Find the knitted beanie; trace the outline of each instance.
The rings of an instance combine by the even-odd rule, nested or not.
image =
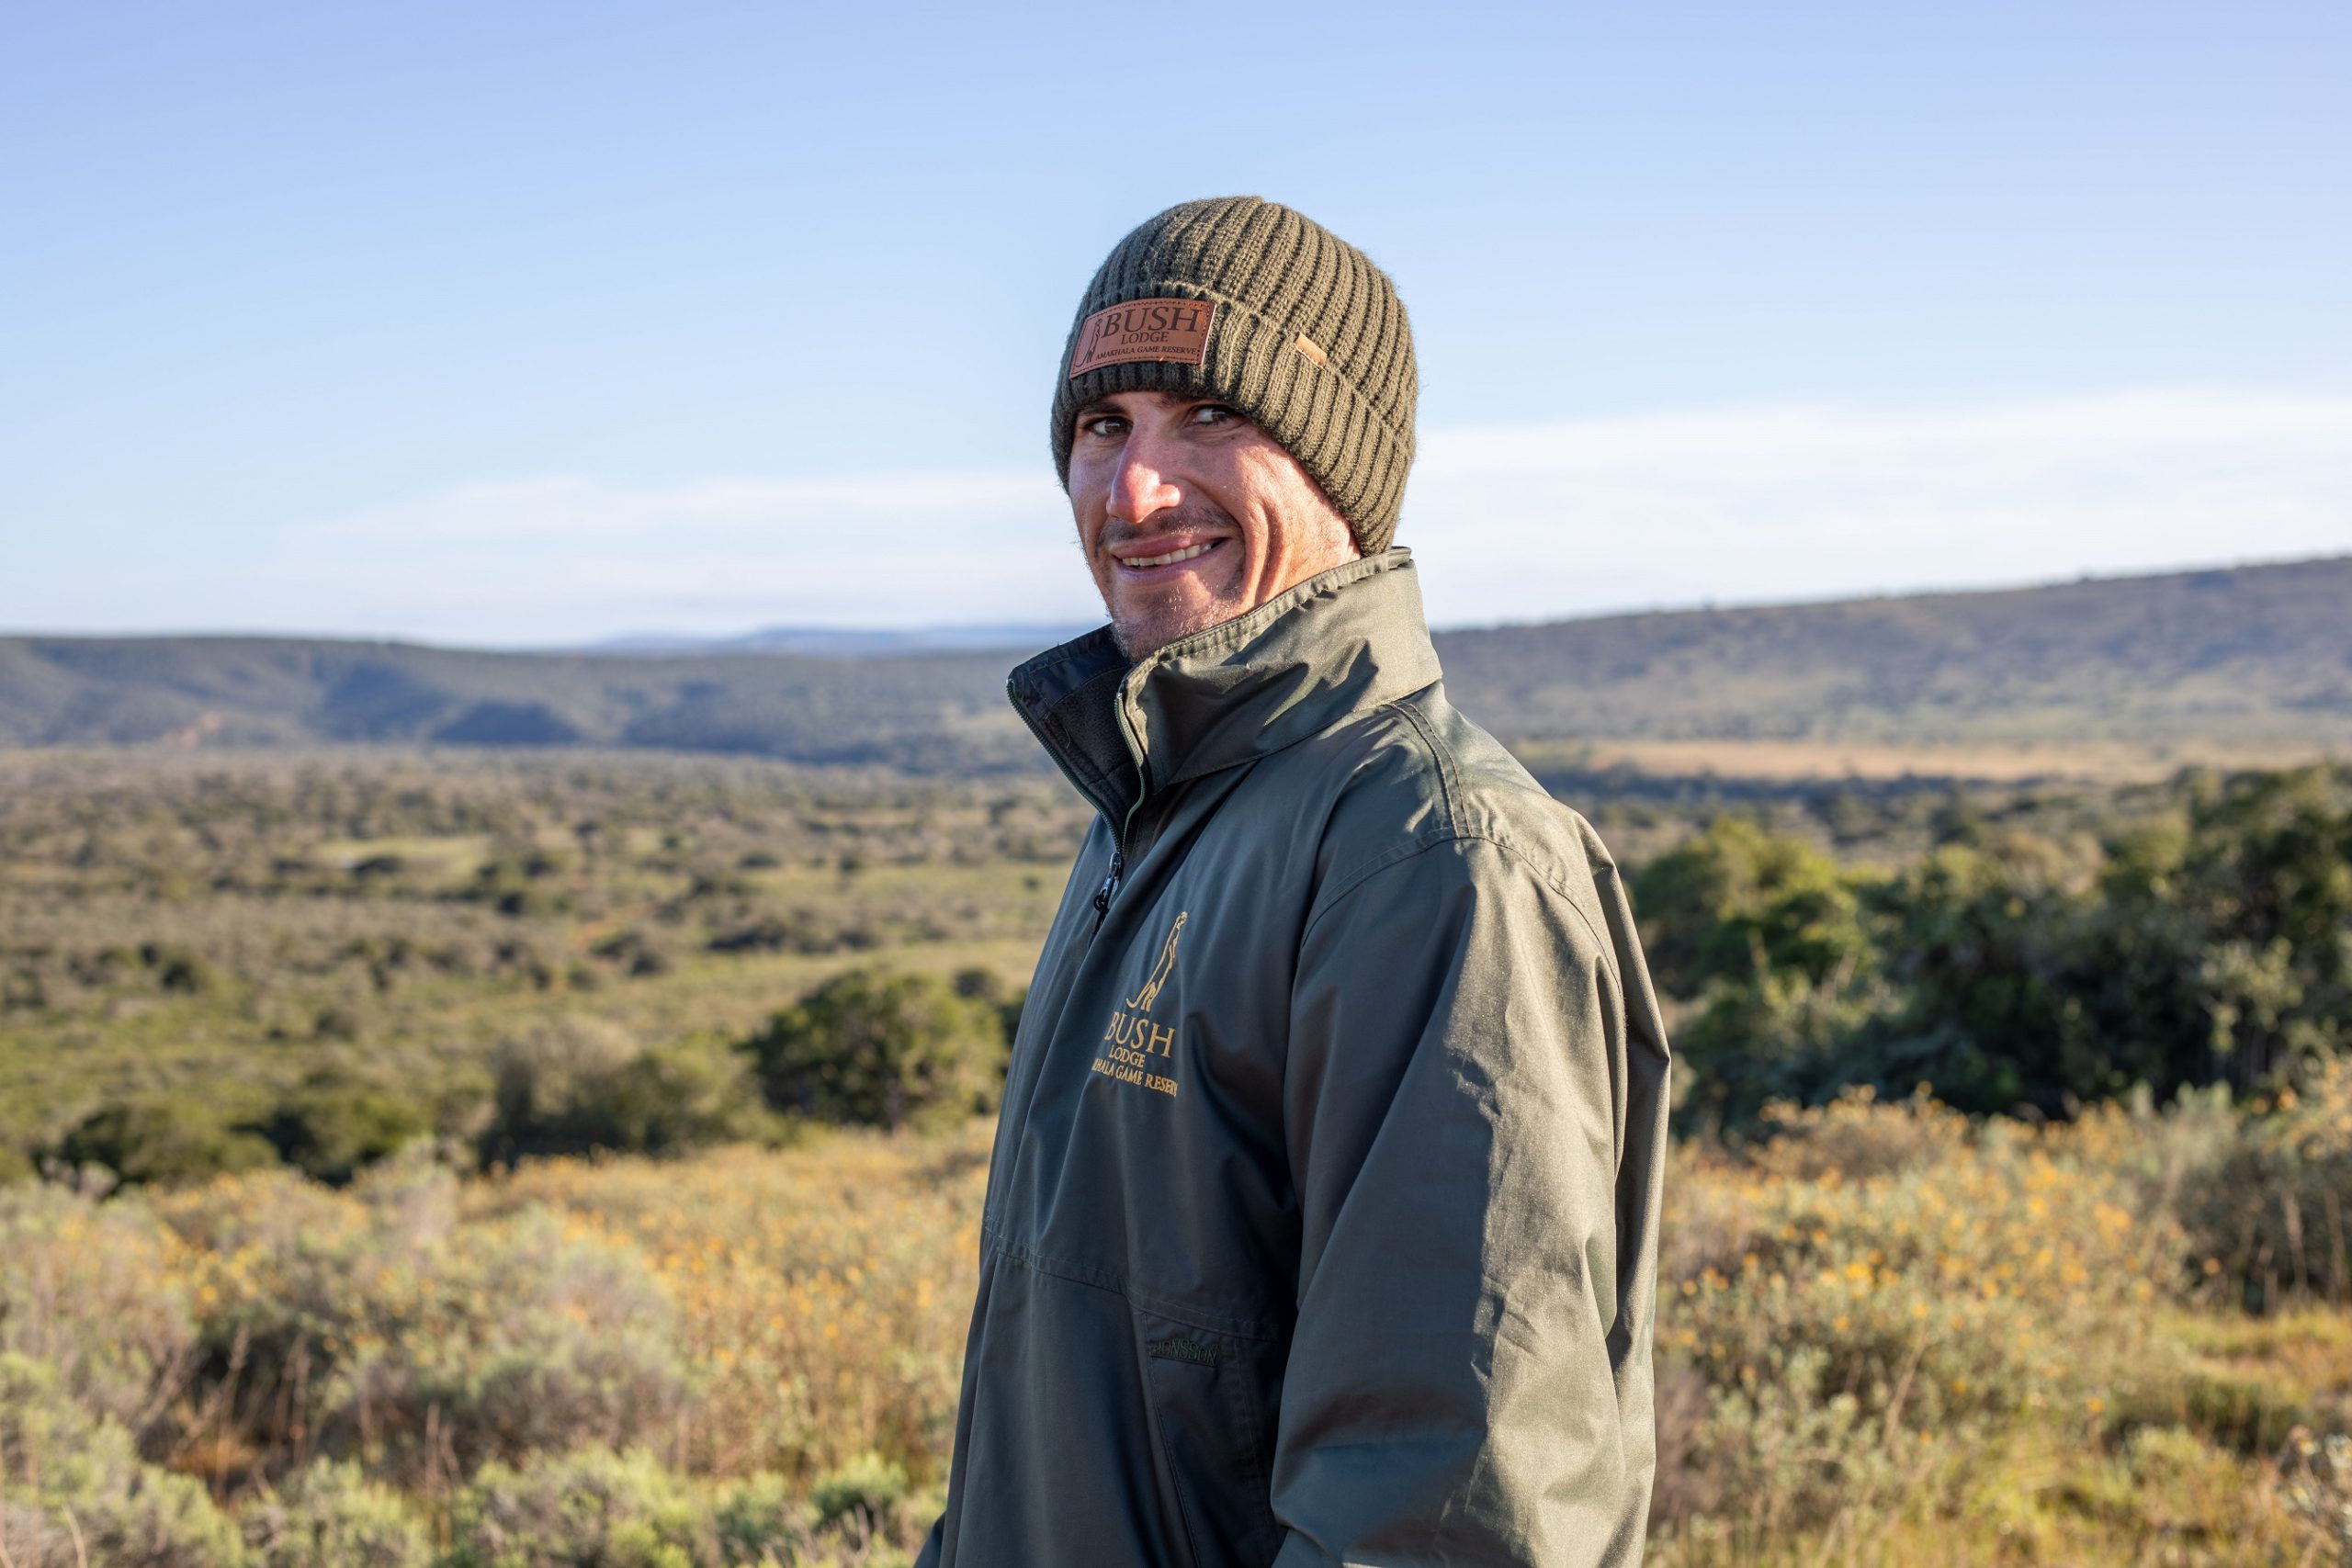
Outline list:
[[[1080,299],[1052,400],[1052,444],[1057,470],[1067,489],[1075,414],[1086,404],[1111,392],[1158,391],[1215,397],[1250,419],[1289,451],[1331,499],[1366,556],[1385,548],[1393,536],[1414,447],[1418,377],[1406,312],[1391,281],[1364,254],[1296,211],[1255,197],[1185,202],[1145,221],[1114,247]]]

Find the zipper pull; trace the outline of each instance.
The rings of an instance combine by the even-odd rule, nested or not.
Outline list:
[[[1122,852],[1114,850],[1108,875],[1093,897],[1092,903],[1099,916],[1106,914],[1110,900],[1114,894],[1124,874],[1125,864]]]

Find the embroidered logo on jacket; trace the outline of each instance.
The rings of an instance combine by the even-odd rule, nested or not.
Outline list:
[[[1161,990],[1173,972],[1181,933],[1189,917],[1187,912],[1180,912],[1162,944],[1151,973],[1136,994],[1126,1000],[1126,1006],[1148,1013],[1152,1010]]]
[[[1188,1337],[1176,1336],[1147,1342],[1147,1351],[1151,1357],[1206,1366],[1216,1366],[1219,1359],[1216,1348],[1203,1345]]]
[[[1152,1015],[1162,991],[1174,975],[1180,941],[1189,915],[1180,911],[1159,949],[1152,968],[1136,993],[1125,999],[1125,1007],[1114,1010],[1091,1070],[1124,1083],[1136,1084],[1172,1097],[1178,1093],[1180,1084],[1161,1069],[1172,1067],[1176,1031],[1172,1025],[1160,1025]]]

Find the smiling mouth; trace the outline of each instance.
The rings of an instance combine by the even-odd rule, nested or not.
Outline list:
[[[1208,542],[1148,557],[1122,558],[1119,563],[1124,570],[1139,570],[1163,567],[1191,560],[1205,554],[1225,541],[1213,540]]]

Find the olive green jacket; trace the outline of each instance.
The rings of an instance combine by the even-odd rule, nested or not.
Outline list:
[[[1617,870],[1594,833],[1445,701],[1408,552],[1396,549],[1321,574],[1244,616],[1182,639],[1131,668],[1100,630],[1014,671],[1012,700],[1098,811],[1028,992],[996,1137],[946,1506],[920,1568],[1172,1568],[1625,1563],[1639,1560],[1654,1461],[1651,1340],[1668,1053]]]

